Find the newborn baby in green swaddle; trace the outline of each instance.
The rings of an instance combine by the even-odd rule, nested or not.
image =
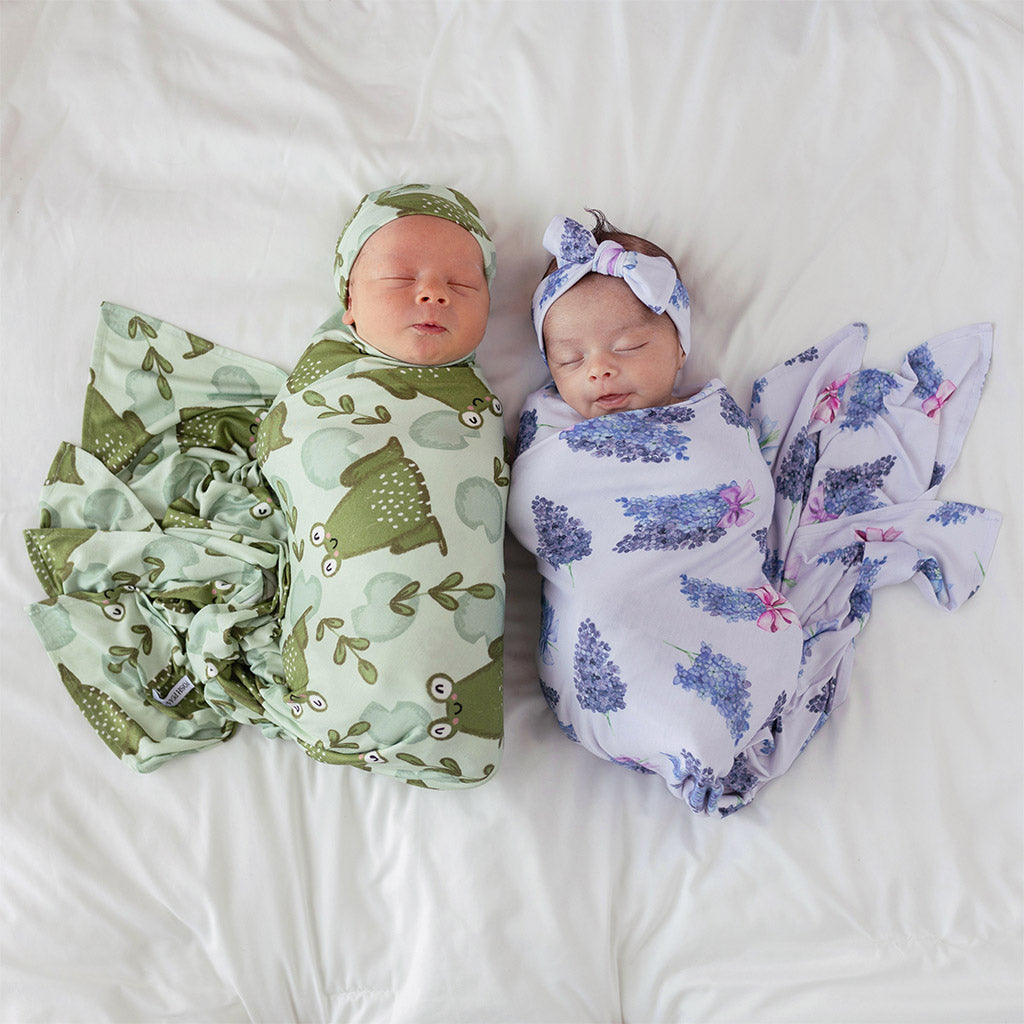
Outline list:
[[[344,310],[320,328],[261,427],[256,450],[264,474],[281,501],[290,529],[287,569],[291,578],[283,650],[287,689],[279,694],[277,711],[289,715],[291,732],[315,759],[366,766],[437,788],[482,781],[495,769],[502,735],[503,529],[507,483],[500,404],[475,369],[471,358],[486,328],[495,251],[469,200],[451,191],[406,185],[365,197],[339,239],[335,275]]]
[[[500,403],[475,368],[472,354],[484,335],[496,253],[472,203],[454,189],[404,184],[366,195],[338,239],[334,274],[343,306],[317,332],[291,374],[147,315],[104,303],[86,393],[82,444],[60,446],[42,493],[40,528],[26,531],[27,549],[47,596],[28,612],[67,689],[112,752],[141,772],[229,737],[238,725],[257,725],[267,736],[294,740],[315,760],[378,772],[431,788],[459,788],[484,782],[498,765],[502,737],[503,539],[508,479]]]

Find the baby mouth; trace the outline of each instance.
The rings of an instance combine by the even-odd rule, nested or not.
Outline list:
[[[610,409],[617,408],[625,404],[629,400],[629,395],[625,393],[614,393],[600,396],[595,402],[603,408]]]
[[[413,325],[413,329],[420,333],[431,335],[439,334],[445,332],[446,328],[438,324],[430,322],[422,322]]]

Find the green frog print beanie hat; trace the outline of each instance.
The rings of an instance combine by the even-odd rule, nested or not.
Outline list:
[[[496,268],[496,249],[479,217],[478,210],[466,196],[451,187],[417,184],[402,184],[371,192],[364,196],[342,231],[337,243],[334,270],[335,284],[343,307],[347,307],[348,278],[358,253],[371,235],[386,224],[400,217],[418,215],[434,216],[454,222],[471,233],[481,247],[485,276],[490,287]]]

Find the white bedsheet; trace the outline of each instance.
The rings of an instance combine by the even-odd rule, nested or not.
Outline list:
[[[2,799],[0,1009],[4,1021],[553,1021],[1021,1021],[1022,846],[1022,89],[1024,9],[1020,3],[339,2],[329,3],[2,3],[2,119],[2,633]],[[766,369],[853,319],[869,323],[868,363],[896,370],[906,349],[942,331],[977,320],[995,323],[994,366],[963,454],[941,494],[1001,510],[1005,519],[992,567],[977,597],[948,618],[909,587],[880,592],[859,649],[850,698],[784,778],[728,820],[696,818],[651,780],[597,760],[562,737],[535,684],[538,582],[531,560],[509,541],[505,759],[495,780],[469,793],[432,793],[311,760],[248,729],[223,746],[138,777],[112,757],[68,697],[21,608],[41,595],[20,539],[59,441],[77,440],[93,329],[101,299],[124,303],[287,367],[332,307],[333,241],[362,193],[402,179],[452,183],[475,200],[498,245],[499,269],[481,362],[514,425],[519,402],[545,378],[528,320],[529,298],[546,261],[539,240],[551,215],[598,207],[620,226],[655,238],[677,256],[693,301],[692,382],[717,374],[739,395]]]

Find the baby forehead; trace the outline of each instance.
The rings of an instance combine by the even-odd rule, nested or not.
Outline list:
[[[574,325],[599,323],[616,328],[643,327],[667,318],[659,316],[642,303],[623,280],[598,274],[589,274],[553,301],[547,312],[544,322],[545,336],[549,328],[562,332],[573,329]]]
[[[414,260],[443,258],[483,264],[483,258],[479,244],[470,232],[454,222],[430,215],[415,215],[397,218],[379,228],[369,237],[360,250],[358,259],[399,259]]]

